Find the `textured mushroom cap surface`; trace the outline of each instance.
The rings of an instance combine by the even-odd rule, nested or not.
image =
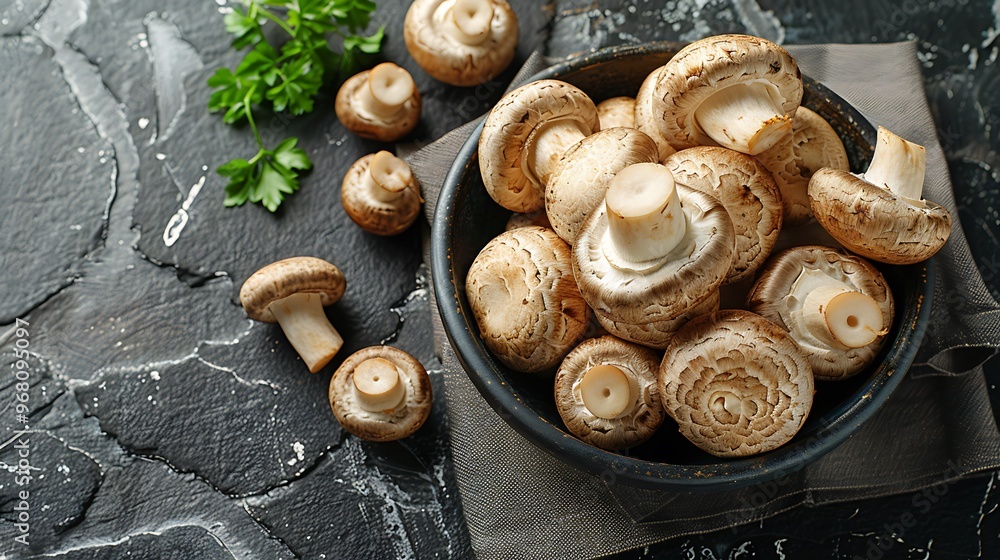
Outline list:
[[[505,231],[521,227],[534,226],[538,226],[551,229],[551,224],[544,209],[529,213],[513,213],[507,221],[505,225]]]
[[[387,119],[370,112],[363,107],[360,96],[362,88],[368,87],[368,80],[371,70],[366,70],[347,79],[338,91],[335,102],[335,111],[338,118],[345,128],[363,138],[386,142],[395,141],[410,133],[419,123],[422,103],[419,92],[414,88],[412,97],[406,101],[397,113]]]
[[[657,145],[660,163],[676,151],[662,135],[657,121],[659,117],[655,115],[653,108],[653,96],[660,76],[664,70],[664,67],[659,67],[648,75],[644,80],[637,94],[634,109],[634,115],[635,127],[650,136]]]
[[[809,180],[816,171],[824,166],[849,172],[849,161],[845,147],[833,128],[822,117],[806,107],[800,105],[793,118],[793,133],[779,140],[776,145],[755,157],[771,172],[781,193],[785,225],[790,226],[800,225],[808,221],[812,216],[807,193]]]
[[[433,401],[432,386],[429,376],[420,362],[402,350],[387,346],[373,346],[358,351],[348,357],[336,371],[331,379],[328,395],[331,407],[338,421],[349,432],[363,439],[380,442],[400,439],[415,433],[429,417]],[[361,407],[354,384],[354,371],[364,361],[373,358],[381,358],[392,362],[398,370],[400,383],[405,383],[405,395],[400,405],[390,411],[372,412]]]
[[[907,201],[885,188],[874,185],[847,172],[827,168],[816,171],[809,183],[808,193],[811,206],[818,222],[840,243],[852,251],[866,257],[889,264],[912,264],[926,260],[942,247],[950,235],[952,220],[948,209],[929,201]]]
[[[657,163],[658,155],[655,143],[647,135],[636,129],[617,127],[599,131],[585,138],[573,146],[564,154],[545,191],[545,209],[552,227],[561,238],[572,245],[585,220],[604,200],[607,189],[611,181],[618,172],[630,165],[643,162]]]
[[[744,35],[719,35],[696,41],[681,49],[663,68],[655,85],[652,97],[652,111],[662,136],[677,150],[703,145],[716,144],[699,127],[695,118],[695,110],[710,96],[725,87],[764,81],[776,86],[782,111],[787,115],[793,115],[801,102],[803,89],[800,70],[791,55],[777,44],[762,38]]]
[[[635,99],[627,96],[620,96],[607,99],[597,104],[596,106],[599,116],[600,126],[602,130],[615,127],[635,128]]]
[[[687,223],[685,235],[675,249],[661,259],[644,263],[633,263],[636,268],[619,268],[611,264],[605,249],[610,246],[606,205],[599,205],[585,223],[573,248],[573,267],[580,289],[592,309],[612,321],[635,325],[672,320],[710,296],[724,280],[731,264],[734,245],[734,229],[727,212],[718,199],[678,184],[676,188]]]
[[[276,318],[268,307],[273,302],[298,293],[318,293],[323,306],[331,305],[343,296],[346,286],[344,276],[336,266],[322,259],[302,256],[284,259],[265,266],[250,276],[243,284],[240,291],[240,301],[248,316],[252,319],[265,322],[277,322]]]
[[[480,44],[470,45],[457,40],[444,31],[443,25],[448,7],[454,4],[453,0],[414,0],[407,11],[404,23],[404,38],[408,51],[421,68],[437,80],[456,86],[471,86],[485,83],[503,71],[513,61],[519,36],[517,15],[505,0],[491,0],[494,10],[489,32]]]
[[[678,330],[695,317],[718,311],[720,307],[720,290],[716,290],[705,299],[674,319],[636,324],[631,324],[614,321],[598,313],[594,314],[602,327],[610,333],[622,339],[640,344],[658,350],[665,350]]]
[[[519,228],[502,233],[487,244],[471,265],[466,280],[466,294],[485,345],[503,363],[516,371],[535,372],[555,367],[589,327],[589,311],[574,279],[569,246],[551,230],[535,226]]]
[[[880,272],[864,259],[844,251],[822,246],[803,246],[786,250],[774,256],[762,270],[747,299],[748,309],[770,320],[790,333],[809,362],[816,379],[833,380],[846,378],[859,372],[872,362],[887,339],[886,334],[879,336],[869,345],[859,348],[834,348],[805,333],[798,332],[790,314],[801,309],[803,302],[790,295],[803,270],[821,272],[833,282],[839,282],[854,291],[860,292],[874,299],[882,313],[883,323],[887,332],[894,315],[894,301],[890,287]]]
[[[343,180],[341,190],[341,200],[347,214],[356,223],[365,230],[378,235],[395,235],[404,231],[412,225],[419,214],[421,205],[420,187],[415,176],[411,176],[410,182],[397,199],[390,202],[382,201],[373,196],[369,184],[369,169],[375,154],[369,154],[359,159],[349,168]]]
[[[522,155],[529,137],[536,127],[546,122],[561,119],[575,120],[592,133],[600,130],[599,119],[594,102],[579,88],[558,80],[541,80],[520,87],[505,95],[487,116],[479,142],[478,155],[483,182],[492,199],[505,208],[517,212],[530,212],[544,208],[544,185],[537,184],[524,173]]]
[[[666,351],[660,368],[658,381],[666,412],[677,422],[681,433],[699,448],[719,457],[741,457],[773,450],[790,440],[801,429],[813,403],[814,381],[809,365],[792,339],[778,326],[755,314],[740,310],[725,310],[694,319],[679,331]],[[740,414],[732,412],[730,403],[738,403]]]
[[[609,336],[587,339],[569,353],[563,361],[555,377],[555,399],[558,412],[569,431],[585,442],[606,450],[619,450],[628,448],[647,440],[662,424],[664,414],[657,384],[657,376],[660,360],[658,354],[644,347]],[[614,365],[636,381],[637,393],[632,412],[620,418],[607,419],[596,416],[585,406],[581,391],[581,382],[585,373],[592,367],[602,365]]]
[[[667,158],[665,163],[678,183],[714,196],[725,206],[733,223],[735,231],[735,249],[732,264],[724,283],[735,283],[750,277],[764,262],[770,253],[777,239],[782,223],[782,202],[778,188],[768,170],[754,158],[726,148],[701,146],[680,151]]]

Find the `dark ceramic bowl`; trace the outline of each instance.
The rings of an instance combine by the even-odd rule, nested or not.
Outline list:
[[[681,436],[670,418],[651,440],[622,454],[604,451],[580,441],[566,431],[556,409],[553,394],[553,376],[518,373],[500,364],[485,348],[467,301],[464,287],[467,270],[482,247],[502,231],[510,213],[492,201],[483,187],[477,160],[477,146],[481,125],[464,145],[448,175],[441,192],[432,229],[431,253],[433,284],[446,333],[472,382],[501,417],[528,440],[568,465],[629,486],[678,491],[720,490],[763,482],[798,470],[841,444],[880,408],[901,380],[913,360],[928,321],[933,285],[932,269],[924,264],[903,267],[881,266],[896,297],[896,314],[886,347],[868,371],[841,382],[818,382],[814,405],[806,423],[793,440],[775,451],[745,459],[723,460],[701,451]],[[635,47],[612,48],[556,65],[534,76],[531,80],[555,78],[570,82],[587,92],[596,102],[613,96],[634,95],[646,74],[667,61],[682,45],[658,43]],[[853,169],[864,169],[871,156],[876,132],[869,122],[841,98],[817,82],[806,78],[804,104],[824,117],[840,135],[848,151]]]

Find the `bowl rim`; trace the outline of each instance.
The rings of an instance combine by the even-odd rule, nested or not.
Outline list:
[[[927,328],[932,300],[935,275],[931,260],[910,267],[915,289],[903,301],[905,308],[896,337],[887,344],[888,352],[873,375],[850,397],[824,415],[833,418],[828,423],[813,427],[804,439],[790,442],[771,452],[740,459],[722,459],[711,465],[684,465],[649,461],[603,450],[585,443],[539,415],[514,394],[478,349],[476,338],[468,319],[457,305],[465,288],[457,286],[449,240],[457,193],[466,172],[478,154],[478,141],[483,125],[481,121],[457,154],[441,188],[431,230],[431,281],[445,332],[459,362],[478,391],[503,420],[534,445],[569,466],[600,477],[604,482],[640,488],[687,492],[716,491],[760,484],[794,472],[836,448],[853,434],[878,411],[899,384],[913,361]],[[555,78],[623,57],[676,52],[684,43],[655,42],[606,48],[555,64],[528,78],[524,83]],[[824,95],[846,107],[860,126],[871,126],[870,122],[848,103],[820,83],[803,76]],[[584,461],[573,461],[573,457],[584,457]]]

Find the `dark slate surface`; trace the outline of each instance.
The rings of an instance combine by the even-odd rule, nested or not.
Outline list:
[[[21,317],[29,322],[27,417],[19,420],[14,406],[20,389],[10,374],[0,378],[0,463],[11,468],[0,472],[0,557],[113,558],[467,558],[471,551],[449,456],[442,387],[430,339],[430,310],[418,226],[397,239],[376,239],[352,227],[337,201],[340,175],[354,159],[378,146],[346,135],[329,110],[334,89],[326,92],[314,117],[290,120],[263,116],[266,138],[298,135],[318,166],[276,217],[258,207],[222,208],[222,180],[211,171],[221,162],[254,149],[248,130],[227,127],[205,110],[207,75],[239,61],[221,27],[225,0],[0,0],[0,181],[7,210],[0,215],[0,325]],[[598,47],[656,39],[688,39],[728,31],[749,32],[789,43],[918,40],[925,69],[926,87],[956,187],[961,218],[981,269],[995,291],[1000,284],[997,71],[1000,6],[985,0],[939,0],[933,3],[849,0],[841,3],[735,0],[608,1],[560,0],[552,7],[524,0],[514,3],[521,19],[520,61],[543,42],[549,55],[564,56]],[[359,441],[339,430],[323,394],[332,369],[308,375],[276,326],[249,322],[235,300],[240,282],[262,264],[297,253],[325,256],[344,270],[350,288],[329,314],[352,349],[385,341],[410,351],[431,369],[437,405],[429,423],[405,442],[379,445]],[[798,511],[749,527],[669,541],[622,558],[994,558],[1000,554],[1000,504],[994,475],[920,493]],[[425,119],[403,149],[418,147],[482,112],[499,98],[514,70],[478,88],[452,89],[427,78],[405,53],[400,28],[406,1],[380,0],[377,20],[388,32],[384,57],[412,70],[425,100]],[[16,431],[31,428],[32,481],[22,487],[16,480]],[[30,549],[14,542],[17,491],[31,490]],[[15,332],[2,328],[0,364],[7,373],[17,364]],[[907,513],[916,516],[911,526],[899,525]]]

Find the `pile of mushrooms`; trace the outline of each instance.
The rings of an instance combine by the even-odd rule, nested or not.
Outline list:
[[[864,373],[886,341],[894,320],[894,299],[887,280],[866,258],[890,264],[908,264],[927,259],[945,244],[952,222],[947,210],[922,198],[924,150],[881,127],[872,164],[863,175],[851,175],[845,146],[828,122],[804,106],[802,77],[793,58],[780,46],[755,36],[724,35],[693,42],[645,78],[635,95],[610,98],[597,104],[580,89],[555,79],[524,85],[505,96],[487,117],[478,145],[484,188],[499,205],[513,212],[507,231],[488,243],[472,264],[466,280],[466,295],[485,345],[504,366],[517,371],[554,375],[554,399],[567,430],[582,440],[603,449],[625,453],[651,436],[665,418],[698,448],[720,457],[741,457],[775,449],[792,439],[807,419],[818,384]],[[815,219],[843,248],[803,244],[806,238],[797,227]],[[602,328],[587,330],[591,313]],[[793,248],[771,255],[780,245]]]

